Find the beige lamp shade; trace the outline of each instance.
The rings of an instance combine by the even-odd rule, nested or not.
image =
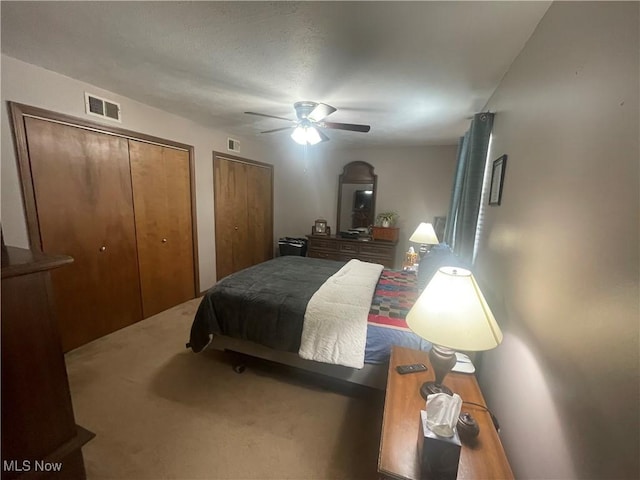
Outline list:
[[[497,347],[502,341],[503,335],[478,285],[470,271],[456,267],[442,267],[436,273],[408,313],[406,319],[408,326],[419,336],[435,344],[455,350],[470,351],[483,351]]]
[[[408,240],[412,242],[429,245],[435,245],[439,243],[439,241],[437,237],[434,229],[431,223],[426,223],[422,222],[417,228]]]

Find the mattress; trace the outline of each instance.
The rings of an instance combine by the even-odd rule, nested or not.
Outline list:
[[[250,341],[277,350],[298,353],[306,305],[315,292],[326,280],[344,266],[345,262],[294,256],[282,256],[248,268],[224,278],[207,291],[201,302],[192,325],[189,346],[195,352],[202,351],[216,334]],[[383,269],[376,287],[368,317],[365,363],[387,363],[392,345],[399,345],[427,351],[432,345],[413,333],[403,320],[419,294],[415,273]]]

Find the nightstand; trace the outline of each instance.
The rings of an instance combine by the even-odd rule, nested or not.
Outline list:
[[[420,394],[420,387],[423,382],[434,379],[433,370],[429,361],[428,353],[395,346],[392,350],[389,366],[378,466],[380,478],[420,480],[420,471],[417,445],[420,432],[420,410],[425,408],[425,403]],[[458,479],[514,479],[513,475],[498,434],[487,411],[482,408],[467,404],[463,404],[462,410],[471,413],[480,427],[480,433],[472,447],[463,443],[458,470]],[[465,401],[486,405],[474,375],[450,372],[443,382]],[[396,365],[423,363],[429,368],[426,372],[401,375],[396,372]]]

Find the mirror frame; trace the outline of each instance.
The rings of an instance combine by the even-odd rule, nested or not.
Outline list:
[[[375,220],[375,211],[377,188],[377,176],[374,172],[374,167],[368,163],[363,161],[354,161],[347,164],[343,168],[343,173],[339,175],[338,194],[337,216],[336,221],[336,232],[338,235],[342,231],[340,224],[342,200],[342,190],[343,184],[372,184],[373,186],[371,209],[372,218],[371,225],[373,225]]]

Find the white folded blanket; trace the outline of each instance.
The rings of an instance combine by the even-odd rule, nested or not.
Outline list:
[[[302,358],[356,368],[362,368],[364,364],[368,315],[376,285],[383,269],[382,265],[364,262],[353,259],[332,276],[314,293],[307,306],[305,314],[299,354]]]

